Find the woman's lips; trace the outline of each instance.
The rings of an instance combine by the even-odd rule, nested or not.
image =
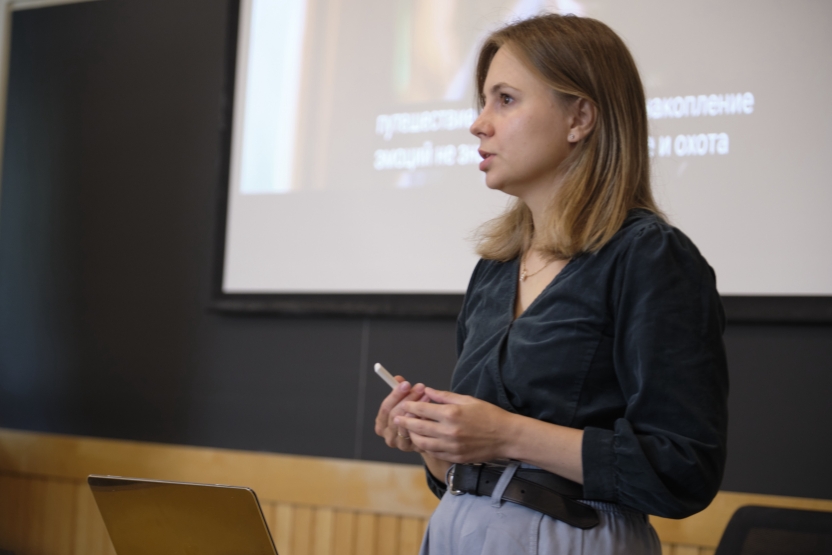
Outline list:
[[[492,159],[494,154],[482,150],[478,150],[479,154],[483,159],[479,165],[480,171],[486,171],[490,165]]]

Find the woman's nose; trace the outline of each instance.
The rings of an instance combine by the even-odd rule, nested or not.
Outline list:
[[[493,128],[487,116],[487,112],[483,109],[469,128],[470,133],[478,137],[484,137],[489,135],[493,132]]]

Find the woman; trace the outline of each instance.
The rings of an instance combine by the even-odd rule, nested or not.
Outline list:
[[[724,319],[712,271],[690,240],[663,220],[650,191],[645,97],[634,61],[619,36],[597,20],[547,14],[510,25],[488,37],[480,53],[476,76],[481,112],[470,131],[479,138],[487,186],[517,197],[515,205],[485,228],[477,251],[482,257],[472,276],[458,323],[458,359],[449,393],[403,382],[382,402],[375,428],[391,447],[423,454],[430,487],[442,498],[425,535],[422,553],[661,553],[646,513],[680,519],[706,507],[718,490],[724,468],[727,427],[727,371],[722,339]]]

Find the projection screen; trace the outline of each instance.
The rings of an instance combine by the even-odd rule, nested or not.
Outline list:
[[[488,32],[509,21],[548,11],[595,17],[611,26],[628,44],[639,66],[647,96],[654,189],[671,222],[691,237],[716,271],[721,295],[832,295],[830,161],[832,149],[832,112],[826,102],[832,83],[828,54],[832,51],[832,3],[821,1],[725,1],[597,0],[241,0],[222,285],[223,294],[374,293],[463,294],[475,260],[473,237],[478,226],[505,208],[508,197],[487,189],[479,169],[478,140],[467,131],[475,116],[473,73],[478,47]]]

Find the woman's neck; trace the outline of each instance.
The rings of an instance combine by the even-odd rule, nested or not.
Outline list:
[[[556,178],[554,183],[550,183],[546,186],[531,187],[520,197],[529,209],[532,215],[534,229],[541,229],[545,226],[546,214],[555,194],[561,183],[561,178]]]
[[[545,216],[550,200],[550,195],[545,198],[524,198],[522,199],[531,212],[533,224],[533,229],[538,230],[544,229],[545,225]]]

